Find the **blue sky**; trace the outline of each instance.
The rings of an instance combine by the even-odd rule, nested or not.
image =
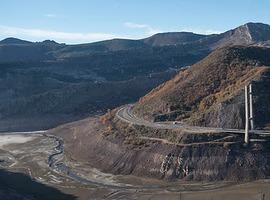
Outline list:
[[[231,29],[248,22],[260,22],[270,24],[270,0],[1,0],[0,25],[0,40],[9,37],[15,37],[32,41],[41,41],[47,39],[52,39],[59,42],[72,43],[79,43],[90,42],[114,38],[128,38],[135,39],[147,37],[158,32],[181,31],[189,31],[203,34],[218,33],[226,30]]]

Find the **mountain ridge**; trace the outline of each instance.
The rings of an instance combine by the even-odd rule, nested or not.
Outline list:
[[[18,130],[13,122],[17,120],[17,128],[29,124],[24,130],[52,127],[60,123],[80,119],[89,114],[100,113],[126,103],[134,102],[165,81],[170,80],[181,68],[192,65],[205,57],[214,50],[229,45],[242,44],[246,46],[269,46],[269,40],[263,41],[268,38],[268,25],[259,25],[258,31],[263,33],[256,33],[257,24],[248,25],[260,42],[255,42],[247,39],[245,27],[238,30],[230,31],[221,34],[206,36],[189,33],[166,33],[153,36],[150,41],[117,39],[85,44],[72,45],[60,44],[53,41],[48,41],[18,44],[0,45],[0,80],[1,86],[0,97],[0,124],[3,130]],[[22,43],[17,40],[12,43]],[[244,30],[243,34],[238,33]]]
[[[64,44],[68,46],[83,45],[93,45],[102,43],[106,44],[107,43],[112,43],[116,41],[122,42],[123,41],[138,42],[142,42],[146,44],[154,46],[173,45],[192,42],[208,37],[214,37],[220,35],[231,35],[238,34],[243,32],[242,36],[248,37],[244,39],[255,42],[258,40],[263,41],[270,40],[270,36],[269,33],[270,29],[270,25],[262,23],[255,22],[248,22],[248,23],[222,33],[218,34],[200,34],[192,32],[183,31],[177,32],[163,32],[155,34],[146,38],[138,39],[125,39],[117,38],[106,40],[94,42],[77,44],[69,45],[71,44]],[[33,42],[12,37],[8,37],[0,41],[0,43],[9,44],[34,44],[46,42],[51,41],[57,44],[60,44],[56,42],[48,39],[41,42]],[[159,45],[158,41],[163,39],[161,38],[168,39],[167,43],[163,41]]]
[[[7,37],[9,38],[6,38],[0,41],[0,45],[12,45],[17,44],[15,45],[28,44],[33,44],[33,42],[28,41],[12,37]]]

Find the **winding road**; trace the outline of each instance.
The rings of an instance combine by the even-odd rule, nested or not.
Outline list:
[[[103,186],[108,186],[114,188],[123,188],[127,189],[136,188],[136,187],[128,185],[113,185],[109,184],[109,185],[102,183],[83,177],[76,173],[68,166],[63,162],[64,150],[64,143],[63,139],[54,135],[49,134],[47,130],[39,130],[41,131],[18,132],[0,133],[3,135],[14,135],[18,134],[23,135],[39,135],[53,139],[57,142],[53,152],[48,156],[48,165],[52,170],[62,174],[64,174],[74,180],[83,184],[87,184]],[[220,133],[224,132],[231,133],[244,134],[244,130],[240,129],[230,129],[207,127],[189,126],[179,122],[179,123],[175,124],[172,122],[152,122],[138,117],[132,112],[133,104],[129,104],[120,108],[119,108],[116,114],[117,118],[127,123],[135,125],[141,125],[157,129],[178,129],[185,130],[191,133],[205,133],[209,132]],[[157,138],[142,137],[141,139],[153,140],[157,140],[164,143],[169,143],[171,142],[165,139]],[[270,131],[256,130],[252,133],[262,135],[270,135]],[[218,143],[221,141],[217,140],[212,142]],[[198,143],[192,144],[183,144],[186,145],[193,145]],[[152,189],[152,186],[148,187]],[[204,143],[209,143],[208,141]]]
[[[173,124],[173,122],[153,122],[137,117],[132,111],[133,104],[128,104],[128,105],[121,107],[116,113],[116,117],[121,120],[127,123],[135,125],[140,125],[157,129],[179,129],[187,131],[193,133],[205,133],[209,132],[214,133],[225,133],[223,132],[229,133],[244,134],[246,130],[240,129],[233,129],[223,128],[207,127],[191,126],[181,123]],[[270,131],[262,130],[253,130],[249,132],[251,133],[261,135],[270,135]]]

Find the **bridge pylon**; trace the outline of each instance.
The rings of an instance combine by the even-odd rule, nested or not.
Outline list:
[[[246,84],[245,89],[245,135],[244,140],[247,145],[249,142],[249,106],[248,91],[248,87]]]
[[[253,104],[253,92],[252,83],[249,83],[251,84],[245,86],[245,136],[244,140],[247,145],[249,142],[249,130],[254,130],[254,121]]]

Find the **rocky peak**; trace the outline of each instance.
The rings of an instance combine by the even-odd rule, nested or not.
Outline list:
[[[45,40],[41,43],[48,45],[59,45],[59,43],[58,43],[53,40]]]
[[[258,42],[270,40],[270,26],[266,24],[260,23],[247,23],[249,24],[245,24],[245,25],[248,29],[253,41],[256,42]]]

